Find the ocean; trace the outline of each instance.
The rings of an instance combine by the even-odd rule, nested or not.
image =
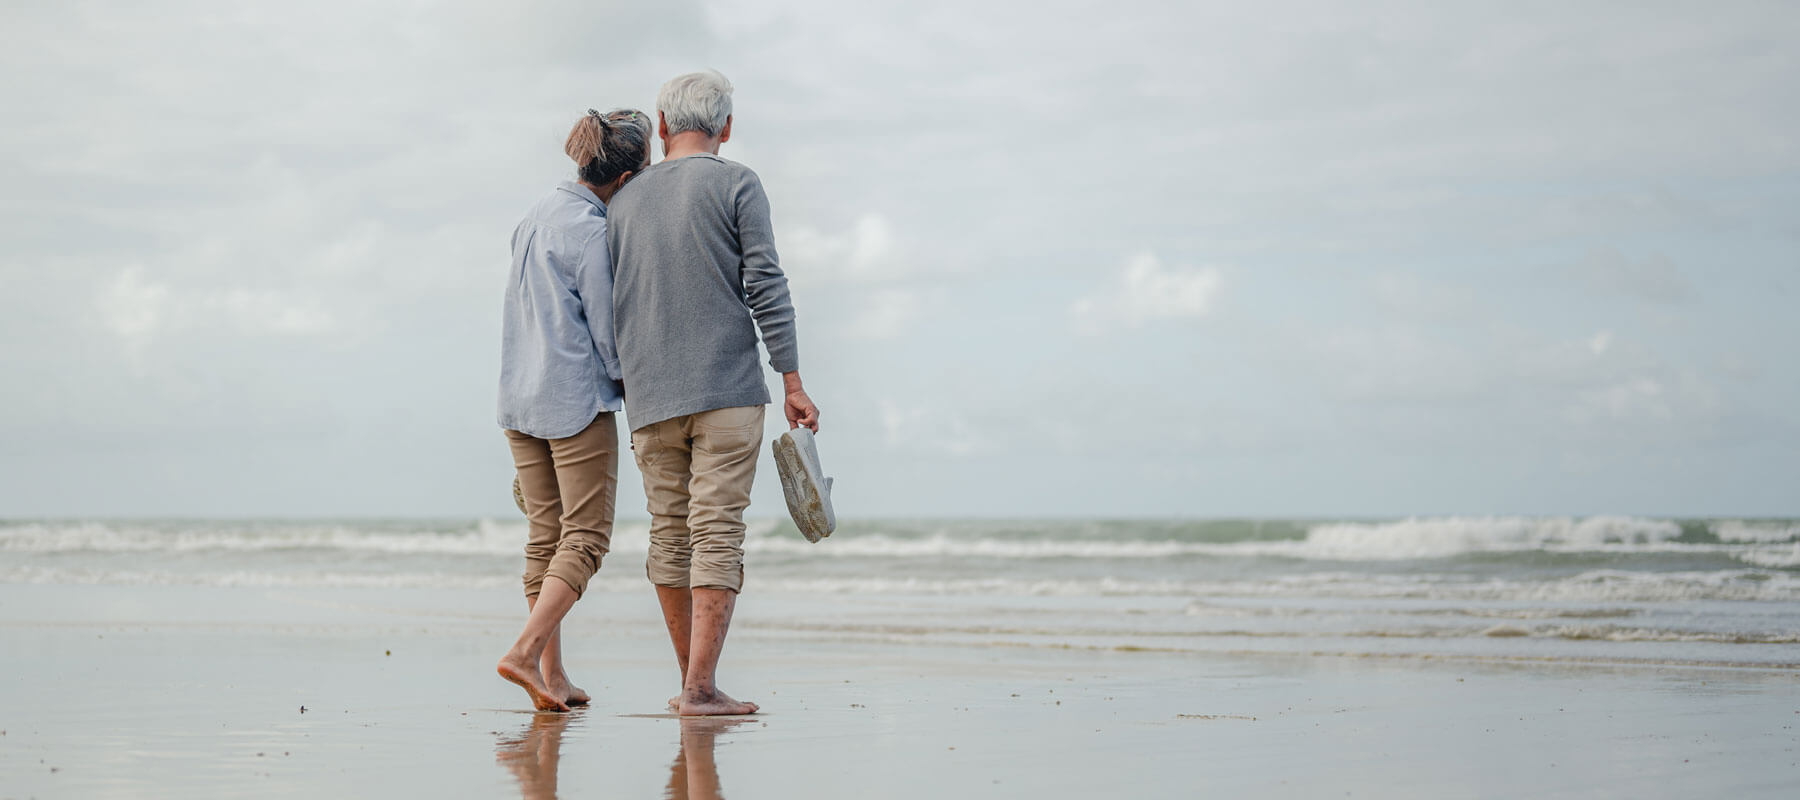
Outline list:
[[[1646,663],[1800,667],[1800,520],[1597,517],[1431,517],[1381,520],[978,521],[950,520],[845,521],[830,539],[810,545],[786,521],[753,521],[747,537],[746,595],[739,623],[774,634],[924,643],[1185,652],[1314,654],[1359,657]],[[516,585],[526,525],[515,519],[456,520],[210,521],[0,521],[0,584],[411,589],[495,589]],[[589,593],[649,592],[642,568],[648,523],[625,520]]]

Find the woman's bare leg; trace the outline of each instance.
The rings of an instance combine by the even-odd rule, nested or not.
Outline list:
[[[562,656],[560,625],[559,623],[545,648],[544,653],[540,661],[540,671],[552,695],[557,697],[570,706],[586,706],[592,701],[590,695],[572,683],[566,672]],[[528,599],[528,608],[535,608],[537,597],[531,595]]]
[[[496,669],[501,676],[525,689],[538,710],[568,711],[568,704],[551,692],[540,666],[546,650],[558,631],[560,623],[578,598],[575,590],[558,577],[544,580],[538,600],[532,604],[528,621],[518,640],[499,662]]]

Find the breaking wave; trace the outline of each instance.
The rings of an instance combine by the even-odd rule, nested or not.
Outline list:
[[[1625,517],[1600,516],[1587,518],[1474,517],[1416,518],[1384,523],[1334,523],[1315,526],[1308,531],[1304,547],[1310,557],[1343,560],[1390,560],[1444,558],[1468,553],[1543,550],[1559,552],[1604,551],[1612,549],[1654,547],[1671,542],[1682,535],[1682,527],[1673,521]]]
[[[751,523],[745,545],[747,552],[810,559],[941,559],[1147,561],[1252,558],[1336,562],[1421,561],[1489,554],[1664,554],[1712,556],[1777,570],[1800,566],[1800,523],[1724,521],[1688,526],[1669,520],[1621,516],[1586,517],[1429,517],[1380,522],[1279,523],[1271,532],[1249,523],[1161,523],[1018,524],[1006,529],[975,523],[868,523],[847,526],[826,542],[807,544],[787,524],[764,520]],[[388,523],[54,522],[0,523],[0,554],[273,554],[295,552],[433,556],[516,557],[527,535],[524,522],[483,520],[457,524]],[[612,538],[614,553],[644,553],[649,542],[646,522],[620,522]]]
[[[1469,579],[1460,576],[1433,574],[1392,575],[1340,572],[1294,574],[1242,580],[1209,580],[1041,577],[936,578],[932,577],[807,577],[761,573],[751,577],[756,590],[808,594],[966,596],[1250,598],[1331,598],[1470,602],[1585,603],[1728,601],[1751,602],[1800,602],[1800,577],[1784,571],[1749,570],[1662,572],[1592,570],[1553,580]],[[59,566],[0,566],[0,583],[45,584],[182,585],[248,587],[474,588],[509,587],[519,582],[513,571],[484,573],[413,571],[356,572],[341,570],[304,571],[107,569]],[[606,570],[590,582],[590,591],[644,591],[646,583],[640,573]]]
[[[1721,542],[1742,543],[1776,543],[1800,540],[1800,523],[1784,521],[1749,522],[1737,520],[1725,520],[1711,523],[1708,528]]]

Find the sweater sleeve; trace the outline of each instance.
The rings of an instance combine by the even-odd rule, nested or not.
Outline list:
[[[742,278],[745,297],[769,354],[771,367],[779,374],[798,370],[797,338],[795,331],[795,314],[792,304],[787,279],[781,268],[775,247],[769,204],[759,178],[747,169],[735,192],[739,243],[742,255]]]
[[[605,374],[614,381],[623,380],[617,353],[612,307],[613,272],[606,231],[602,229],[589,238],[583,249],[575,280],[577,290],[595,352],[601,361]]]

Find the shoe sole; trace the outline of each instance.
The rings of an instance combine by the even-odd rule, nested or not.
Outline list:
[[[771,444],[786,503],[797,528],[808,541],[815,543],[831,534],[835,528],[835,516],[829,498],[831,480],[822,475],[811,432],[802,428],[779,435]]]

